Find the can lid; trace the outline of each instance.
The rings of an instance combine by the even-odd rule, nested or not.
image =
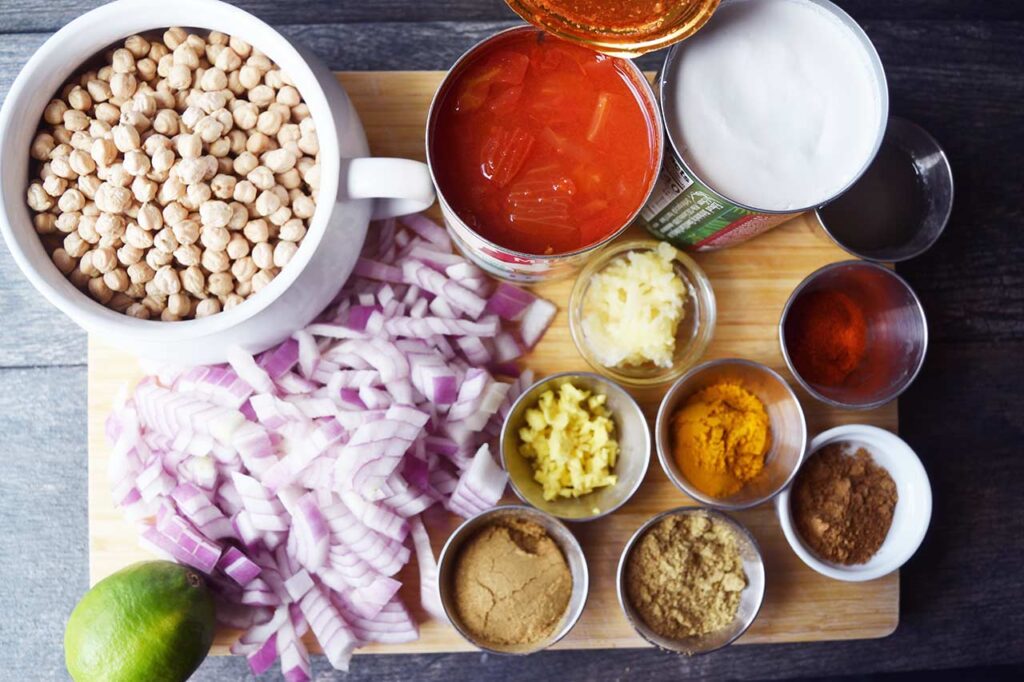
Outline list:
[[[581,44],[600,52],[614,56],[631,58],[671,45],[692,35],[706,23],[719,5],[720,0],[505,0],[509,7],[525,20],[556,37]]]

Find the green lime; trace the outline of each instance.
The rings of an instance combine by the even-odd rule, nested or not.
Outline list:
[[[194,569],[167,561],[152,561],[133,564],[105,578],[85,594],[72,613],[67,624],[64,641],[66,666],[74,682],[183,682],[193,673],[206,656],[212,643],[215,629],[215,614],[213,597],[202,575]]]

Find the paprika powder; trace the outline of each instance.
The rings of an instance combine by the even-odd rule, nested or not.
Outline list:
[[[787,316],[785,327],[786,342],[793,366],[803,379],[812,384],[835,386],[842,384],[859,365],[864,358],[867,346],[867,326],[864,313],[860,305],[847,294],[836,290],[820,290],[807,293],[797,298]]]

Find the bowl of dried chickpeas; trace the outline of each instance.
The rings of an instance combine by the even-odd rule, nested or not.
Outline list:
[[[352,271],[371,219],[422,210],[434,202],[433,188],[425,165],[412,160],[371,158],[359,117],[332,72],[259,19],[219,0],[176,0],[172,3],[119,0],[80,16],[42,45],[15,80],[0,112],[0,228],[20,269],[46,298],[86,330],[135,355],[186,364],[222,362],[233,345],[255,352],[276,344],[309,322],[329,303]]]

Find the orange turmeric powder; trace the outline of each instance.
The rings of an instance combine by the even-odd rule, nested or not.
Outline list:
[[[726,497],[735,493],[762,471],[771,440],[769,420],[765,406],[757,396],[736,382],[723,381],[704,388],[689,398],[683,407],[673,418],[674,456],[683,475],[692,485],[705,494],[717,498]]]

